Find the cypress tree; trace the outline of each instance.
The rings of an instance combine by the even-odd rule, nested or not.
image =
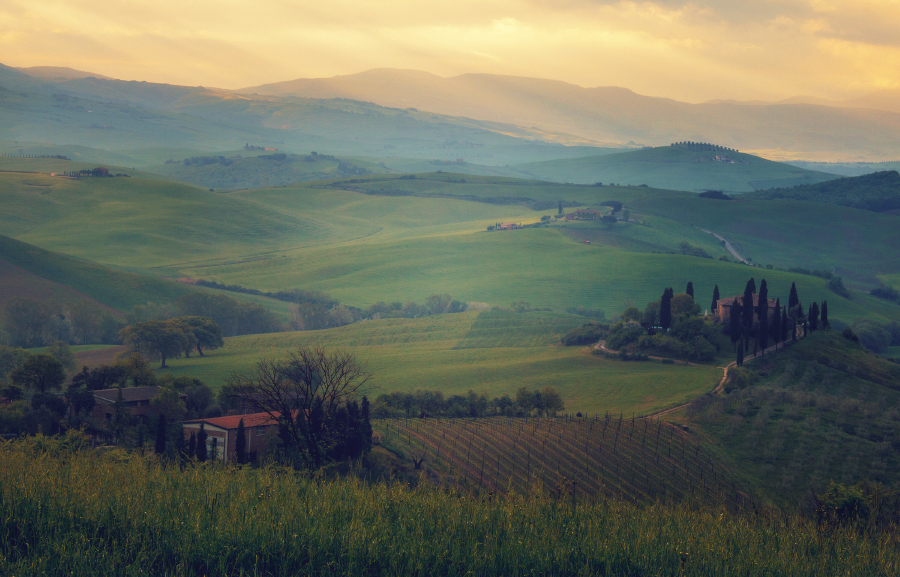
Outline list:
[[[160,415],[157,421],[157,426],[155,448],[155,453],[158,455],[165,453],[166,447],[166,420],[164,415],[160,414]]]
[[[729,323],[729,333],[733,346],[738,342],[741,337],[742,331],[741,316],[741,312],[735,300],[730,308]]]
[[[204,423],[201,422],[199,431],[197,435],[196,444],[196,457],[198,461],[203,462],[207,461],[207,447],[206,443],[208,436],[204,428]]]
[[[742,299],[742,321],[746,332],[749,334],[753,326],[754,311],[753,296],[756,288],[751,286],[752,278],[747,284]]]
[[[670,328],[672,319],[671,312],[671,301],[673,294],[671,288],[665,289],[660,301],[659,318],[660,316],[660,325],[664,330],[668,330]]]
[[[792,310],[800,303],[797,292],[796,287],[793,281],[790,289],[788,305],[788,310]]]
[[[192,431],[190,435],[188,446],[188,458],[193,459],[196,455],[196,437],[194,432]]]
[[[748,280],[747,286],[752,294],[756,294],[757,290],[754,278],[752,277]]]
[[[246,448],[247,442],[245,426],[243,418],[240,418],[236,435],[235,447],[236,459],[239,464],[245,464],[247,460]]]
[[[782,307],[781,314],[781,341],[782,343],[786,342],[788,338],[788,334],[790,326],[787,314],[787,310],[786,307]]]
[[[776,303],[770,329],[770,335],[776,348],[780,340],[782,330],[781,327],[781,312],[780,299],[776,299]]]
[[[745,345],[742,338],[742,341],[738,343],[737,352],[737,356],[736,360],[737,366],[742,366],[744,358],[744,351]]]
[[[686,290],[686,294],[694,298],[694,290],[693,285],[691,281],[690,280],[687,284]]]
[[[760,284],[759,299],[757,310],[758,318],[758,337],[759,345],[763,353],[767,347],[768,335],[769,335],[768,316],[767,284],[765,279],[762,279]]]
[[[715,315],[717,308],[717,302],[720,297],[719,287],[715,284],[714,288],[711,308],[711,312]]]
[[[827,301],[823,301],[821,308],[821,326],[824,331],[830,328],[829,324],[828,317]]]
[[[810,331],[816,331],[818,328],[819,312],[819,308],[817,302],[813,302],[809,310],[809,327]]]

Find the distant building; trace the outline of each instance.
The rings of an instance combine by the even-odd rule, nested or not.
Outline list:
[[[503,223],[499,225],[498,230],[514,230],[520,228],[520,226],[514,223]]]
[[[604,213],[595,209],[580,209],[565,215],[565,220],[596,220],[604,216]]]
[[[728,322],[730,318],[730,312],[732,307],[736,305],[742,308],[743,306],[744,294],[719,299],[716,304],[716,309],[714,312],[717,322]],[[757,312],[759,303],[759,295],[754,293],[753,296],[754,318],[754,323],[759,321]],[[767,299],[768,303],[769,320],[771,321],[777,301],[773,299]]]
[[[127,413],[146,424],[150,417],[154,417],[158,414],[151,405],[151,400],[158,395],[161,388],[157,386],[145,386],[143,387],[121,388],[122,400]],[[93,392],[95,403],[91,417],[99,421],[113,421],[115,414],[115,404],[118,398],[120,388],[97,390]],[[187,395],[179,395],[184,399]]]
[[[216,448],[216,459],[223,461],[232,461],[236,459],[236,449],[237,431],[242,418],[244,422],[246,439],[246,450],[249,457],[254,460],[268,449],[274,437],[278,435],[278,421],[267,412],[241,415],[235,415],[213,418],[188,420],[182,423],[184,439],[188,441],[192,433],[196,436],[202,422],[207,436],[207,454],[212,455],[213,446]]]

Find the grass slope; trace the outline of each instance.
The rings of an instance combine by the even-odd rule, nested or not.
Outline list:
[[[762,188],[820,182],[837,178],[833,175],[768,160],[748,154],[728,151],[691,151],[677,146],[668,146],[630,151],[613,154],[572,159],[563,159],[516,165],[516,169],[526,171],[539,179],[587,184],[598,182],[609,183],[644,184],[658,188],[697,191],[712,189],[734,192],[747,192]],[[717,155],[731,158],[735,163],[715,161]]]
[[[849,484],[865,479],[896,487],[900,480],[900,451],[898,446],[897,423],[900,418],[900,366],[873,355],[833,331],[818,332],[783,350],[745,364],[762,375],[757,383],[722,397],[702,399],[695,404],[693,420],[731,462],[744,479],[778,505],[800,505],[812,489],[821,493],[831,480]]]
[[[244,336],[226,339],[226,346],[203,357],[169,361],[172,374],[197,376],[217,389],[232,372],[245,370],[262,357],[279,358],[300,345],[319,343],[352,351],[372,375],[373,395],[394,391],[412,391],[416,389],[439,389],[446,394],[464,394],[471,389],[493,396],[512,395],[522,386],[532,389],[553,386],[561,392],[568,411],[602,415],[605,411],[640,414],[689,400],[714,387],[722,371],[714,367],[677,366],[652,363],[632,364],[603,359],[586,353],[579,347],[558,347],[560,335],[584,322],[581,317],[536,312],[517,314],[498,312],[471,312],[414,319],[385,319],[319,331]]]
[[[798,266],[809,269],[824,269],[866,286],[876,283],[875,276],[900,269],[900,255],[892,248],[900,243],[900,230],[895,216],[826,204],[793,200],[743,200],[721,201],[684,194],[670,194],[638,199],[628,204],[636,212],[650,214],[670,222],[670,226],[682,228],[691,225],[719,234],[728,240],[742,256],[762,265],[770,263],[781,268]]]

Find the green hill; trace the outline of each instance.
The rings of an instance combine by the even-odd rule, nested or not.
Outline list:
[[[876,212],[900,211],[900,174],[895,170],[888,170],[865,175],[838,179],[816,184],[810,184],[788,188],[781,187],[749,194],[749,198],[772,200],[780,199],[799,200],[836,204]]]
[[[695,191],[720,190],[731,192],[749,192],[757,189],[813,183],[836,179],[835,175],[801,168],[734,151],[716,149],[711,145],[687,147],[673,145],[583,158],[554,160],[515,165],[516,169],[529,173],[536,179],[587,184],[598,182],[636,185],[643,184],[662,189]]]
[[[118,311],[126,311],[137,305],[153,302],[168,302],[192,291],[192,287],[169,280],[115,270],[91,262],[42,249],[6,236],[0,236],[0,262],[20,268],[16,279],[4,278],[4,285],[15,293],[4,292],[0,300],[14,296],[39,297],[45,295],[49,298],[76,298],[93,300]],[[22,289],[28,287],[35,292],[28,296]]]
[[[698,400],[688,412],[695,415],[692,419],[724,454],[747,482],[779,505],[798,506],[811,490],[821,493],[831,480],[847,484],[868,480],[895,487],[900,483],[900,449],[896,435],[896,423],[900,415],[900,366],[873,355],[834,331],[813,333],[807,338],[776,353],[745,363],[758,381],[722,397],[705,397]]]

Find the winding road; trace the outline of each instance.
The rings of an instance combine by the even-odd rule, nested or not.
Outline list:
[[[701,228],[700,230],[713,236],[724,243],[726,249],[736,258],[745,264],[752,264],[742,257],[725,238],[717,234],[707,230]]]

